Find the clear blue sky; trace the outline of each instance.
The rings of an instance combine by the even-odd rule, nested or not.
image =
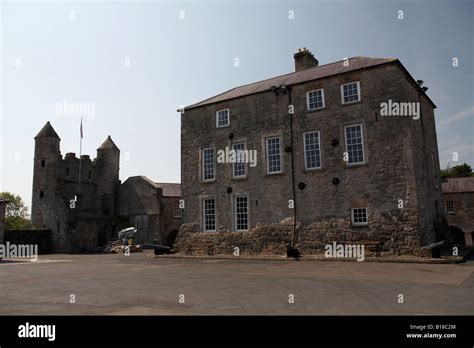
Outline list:
[[[110,134],[122,152],[121,180],[134,175],[145,175],[156,181],[180,182],[180,118],[176,110],[179,105],[188,105],[233,87],[293,71],[293,53],[300,47],[308,47],[323,64],[354,56],[397,57],[416,79],[423,79],[429,88],[428,94],[437,105],[436,116],[441,163],[444,168],[456,150],[459,154],[459,163],[474,164],[473,25],[473,1],[421,1],[242,1],[214,2],[103,1],[7,2],[1,3],[1,110],[0,189],[20,194],[29,205],[31,200],[34,136],[49,119],[61,138],[62,154],[79,151],[79,116],[56,115],[56,104],[65,101],[95,103],[95,118],[84,118],[83,153],[95,157],[96,149]],[[452,57],[459,58],[459,67],[452,67]],[[397,19],[399,10],[404,10],[404,20]],[[232,60],[239,57],[240,67],[234,67]],[[290,10],[294,10],[294,19],[289,19]],[[179,18],[180,10],[184,10],[184,19]],[[131,66],[124,66],[127,58]]]

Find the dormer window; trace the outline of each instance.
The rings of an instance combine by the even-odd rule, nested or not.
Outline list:
[[[66,168],[66,176],[68,179],[69,175],[69,168]]]
[[[218,110],[216,113],[216,127],[219,128],[226,127],[230,125],[229,109],[221,109],[223,110]]]

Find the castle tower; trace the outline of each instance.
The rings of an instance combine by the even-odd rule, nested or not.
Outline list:
[[[97,150],[96,166],[98,174],[97,177],[97,188],[103,213],[109,216],[114,215],[116,211],[117,199],[118,191],[120,186],[119,175],[120,155],[120,151],[109,135],[108,137]]]
[[[61,158],[60,147],[60,139],[48,120],[45,125],[35,137],[35,147],[34,158],[33,179],[32,202],[32,214],[31,216],[33,225],[38,228],[52,228],[54,221],[48,221],[52,214],[51,209],[54,205],[55,201],[56,180],[58,173],[59,159]]]

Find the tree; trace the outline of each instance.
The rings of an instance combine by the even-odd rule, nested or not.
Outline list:
[[[466,177],[474,176],[471,166],[466,163],[463,163],[465,164],[455,166],[451,168],[448,168],[444,170],[441,170],[441,176],[443,180],[445,180],[449,178]]]
[[[472,176],[472,170],[471,166],[466,163],[463,163],[465,164],[455,166],[451,168],[452,177],[467,177]]]
[[[28,209],[26,205],[20,196],[9,192],[0,192],[0,196],[5,200],[9,201],[6,207],[6,211],[5,224],[6,228],[11,230],[16,229],[27,229],[32,227],[31,221],[28,218]]]

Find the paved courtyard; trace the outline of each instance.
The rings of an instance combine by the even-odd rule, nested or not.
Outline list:
[[[27,315],[48,314],[55,315],[100,314],[123,315],[177,315],[207,314],[212,315],[260,314],[264,315],[285,314],[321,315],[370,314],[474,314],[474,261],[449,265],[379,263],[370,262],[280,261],[159,259],[146,257],[146,253],[128,255],[43,255],[37,263],[16,263],[0,262],[0,315]],[[398,302],[399,294],[403,295],[403,303]]]

